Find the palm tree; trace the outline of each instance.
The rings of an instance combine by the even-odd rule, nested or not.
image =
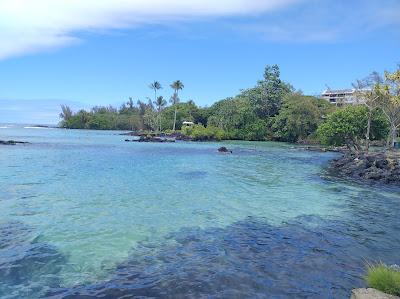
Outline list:
[[[159,98],[158,96],[155,102],[154,100],[154,104],[157,108],[159,123],[159,128],[160,132],[162,131],[161,120],[161,113],[163,108],[167,103],[163,96],[159,96]]]
[[[173,130],[175,133],[176,126],[177,110],[177,105],[180,101],[180,100],[177,93],[175,92],[171,98],[170,101],[174,107],[175,108],[174,111],[174,115]]]
[[[162,88],[161,84],[157,81],[153,81],[155,82],[152,82],[149,86],[150,89],[154,90],[154,104],[157,100],[157,91],[161,89],[162,89]]]
[[[70,107],[66,105],[61,105],[62,112],[59,114],[60,118],[62,118],[65,122],[69,120],[72,117],[73,113]]]
[[[179,90],[182,90],[184,88],[184,84],[179,80],[178,80],[174,82],[170,85],[173,90],[174,88],[174,92],[178,94]]]
[[[171,98],[171,102],[172,102],[175,109],[174,113],[174,117],[173,130],[175,133],[176,125],[177,109],[177,105],[179,102],[179,90],[181,90],[184,88],[184,84],[179,80],[178,80],[174,82],[169,86],[174,90],[174,93],[172,97]]]
[[[130,110],[132,110],[134,105],[132,97],[129,97],[129,99],[127,103],[126,103],[128,106]]]

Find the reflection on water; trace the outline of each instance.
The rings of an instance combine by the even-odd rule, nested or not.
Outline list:
[[[134,296],[166,297],[281,298],[346,298],[351,288],[363,285],[362,277],[365,261],[376,260],[399,264],[400,194],[398,188],[367,187],[335,179],[324,171],[324,166],[335,154],[302,152],[283,144],[234,142],[224,144],[233,150],[233,155],[220,155],[216,150],[221,144],[205,143],[146,144],[125,143],[115,132],[102,132],[8,128],[1,131],[12,139],[27,138],[32,144],[28,146],[0,147],[0,298],[17,298],[57,297],[66,298],[130,298]]]

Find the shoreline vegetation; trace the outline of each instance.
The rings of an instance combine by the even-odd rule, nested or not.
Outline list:
[[[67,106],[62,106],[60,127],[73,129],[120,130],[127,130],[141,133],[162,134],[180,133],[195,140],[235,140],[264,141],[269,140],[291,142],[313,138],[318,127],[322,122],[325,116],[333,112],[335,107],[324,100],[315,97],[303,95],[301,91],[295,91],[291,85],[281,80],[279,67],[275,65],[266,67],[263,77],[254,87],[243,90],[237,95],[217,102],[209,107],[199,107],[192,99],[182,103],[178,92],[185,87],[180,80],[174,82],[170,85],[172,94],[169,107],[163,96],[159,95],[164,88],[157,80],[149,85],[155,95],[145,101],[139,100],[135,103],[132,97],[118,108],[112,107],[94,107],[89,111],[81,110],[75,113]],[[183,126],[183,122],[193,122],[193,126],[187,127]]]
[[[389,149],[394,147],[400,125],[400,69],[393,73],[385,72],[384,78],[375,72],[366,78],[353,84],[359,105],[338,107],[323,99],[306,95],[280,79],[280,71],[278,65],[266,66],[262,79],[258,81],[254,87],[242,90],[238,95],[218,101],[209,107],[199,107],[192,99],[182,103],[178,93],[186,87],[179,79],[170,85],[172,95],[169,107],[165,98],[160,94],[163,89],[162,85],[156,80],[148,86],[154,93],[153,98],[148,97],[146,101],[138,100],[135,105],[132,97],[118,108],[95,106],[90,111],[82,110],[75,113],[67,106],[62,105],[60,127],[74,129],[115,130],[125,130],[153,136],[172,136],[178,134],[194,141],[213,140],[283,141],[283,142],[329,146],[346,146],[350,152],[360,153],[364,151],[368,153],[371,142],[377,142]],[[184,122],[192,122],[193,126],[185,126]]]
[[[132,132],[124,135],[140,137],[137,141],[128,139],[124,141],[155,142],[172,142],[176,140],[193,141],[245,140],[250,141],[280,141],[305,145],[305,149],[326,151],[330,150],[344,152],[344,157],[330,163],[337,171],[349,177],[386,182],[400,182],[398,164],[389,169],[382,166],[394,165],[390,157],[398,156],[392,154],[398,146],[398,130],[400,126],[400,67],[394,72],[385,72],[383,77],[376,72],[353,84],[357,105],[334,105],[323,99],[305,95],[290,84],[281,80],[279,66],[266,66],[262,79],[258,81],[254,87],[242,90],[238,95],[219,101],[208,107],[199,107],[192,99],[181,103],[180,92],[185,86],[179,79],[170,85],[172,95],[169,101],[171,105],[167,105],[166,99],[160,94],[163,88],[160,82],[154,81],[149,86],[155,95],[145,101],[138,100],[136,105],[132,97],[118,108],[111,107],[93,107],[90,111],[82,110],[75,113],[67,106],[62,105],[61,120],[60,127],[74,129],[117,130],[127,130]]]

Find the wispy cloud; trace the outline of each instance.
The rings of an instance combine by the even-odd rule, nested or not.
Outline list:
[[[203,17],[219,17],[255,15],[284,8],[301,0],[175,0],[0,0],[0,59],[22,54],[60,47],[78,42],[77,33],[87,31],[109,30],[130,28],[147,24],[156,24],[179,20],[188,20]]]
[[[361,38],[376,30],[384,28],[386,32],[393,31],[400,31],[400,2],[397,0],[326,0],[324,1],[312,0],[303,1],[301,5],[289,7],[282,13],[272,14],[264,18],[256,18],[233,24],[234,29],[271,41],[297,42],[334,42],[357,38]]]
[[[0,0],[0,60],[13,56],[48,50],[81,42],[80,33],[109,31],[134,28],[139,26],[159,24],[170,25],[178,21],[190,22],[210,18],[229,17],[230,27],[237,30],[255,34],[260,38],[276,41],[305,42],[327,42],[354,36],[384,27],[400,27],[400,2],[396,0],[288,0],[98,0]],[[231,17],[237,17],[234,21]]]

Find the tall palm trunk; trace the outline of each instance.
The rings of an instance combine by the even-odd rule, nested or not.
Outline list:
[[[174,107],[175,105],[174,114],[174,120],[173,127],[173,131],[174,133],[176,129],[176,125],[177,111],[177,104],[175,100]],[[178,97],[178,91],[176,88],[175,92],[177,99]]]
[[[161,107],[159,107],[159,126],[160,134],[162,131],[162,127],[161,112]]]
[[[154,88],[154,102],[152,103],[156,103],[157,99],[157,90],[158,89]],[[159,128],[159,124],[156,124],[156,134]],[[159,118],[159,114],[158,117],[156,118]],[[159,108],[158,109],[159,111]],[[157,120],[156,121],[157,123]]]

